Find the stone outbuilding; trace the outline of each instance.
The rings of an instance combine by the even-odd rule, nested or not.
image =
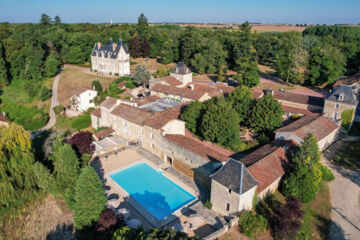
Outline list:
[[[325,99],[325,103],[323,112],[325,116],[334,120],[335,121],[340,121],[342,118],[342,113],[347,110],[353,110],[355,115],[355,110],[358,103],[356,96],[351,86],[343,85],[341,85],[335,88],[334,88],[331,94],[328,98]]]
[[[315,113],[306,115],[292,123],[288,125],[275,130],[275,140],[292,140],[298,143],[302,143],[304,138],[310,133],[316,137],[318,141],[319,148],[322,152],[337,139],[340,127],[340,126],[333,121],[327,118],[321,114]]]
[[[228,215],[233,214],[239,212],[243,210],[248,210],[252,208],[252,201],[256,191],[256,187],[259,183],[251,174],[245,166],[244,164],[234,159],[230,158],[215,174],[211,175],[211,198],[212,208],[216,211],[224,215]]]

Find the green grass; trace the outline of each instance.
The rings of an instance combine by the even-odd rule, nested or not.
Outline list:
[[[23,82],[18,80],[16,80],[12,82],[12,84],[4,89],[2,94],[0,97],[1,97],[1,101],[3,104],[7,104],[11,103],[16,104],[20,104],[22,105],[31,102],[31,99],[29,95],[24,89],[22,86]]]
[[[326,239],[328,235],[331,222],[330,218],[331,206],[328,186],[325,183],[321,185],[320,190],[316,195],[316,199],[311,202],[306,204],[302,203],[302,209],[304,212],[304,217],[302,225],[298,235],[297,239]],[[258,203],[256,207],[256,212],[262,215],[267,218],[271,229],[271,225],[273,214],[273,210],[276,205],[285,203],[285,198],[280,192],[276,191],[275,193],[263,200]]]
[[[342,125],[345,130],[348,131],[351,123],[352,121],[354,110],[352,109],[347,110],[343,111],[342,115],[341,113],[342,119]]]
[[[55,127],[60,130],[71,130],[71,119],[66,117],[65,115],[58,115],[57,118]]]
[[[349,142],[344,145],[337,151],[336,155],[333,160],[336,163],[347,168],[354,170],[360,170],[360,150],[359,152],[360,146],[360,142]]]
[[[327,239],[330,229],[331,219],[330,221],[331,206],[329,194],[329,189],[326,184],[322,184],[319,191],[316,196],[316,199],[311,202],[306,204],[302,204],[302,208],[304,211],[304,215],[303,224],[300,230],[298,235],[300,239]]]

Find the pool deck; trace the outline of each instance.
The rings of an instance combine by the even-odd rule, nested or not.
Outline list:
[[[110,177],[111,174],[141,162],[145,162],[146,163],[155,169],[167,168],[167,170],[163,172],[163,175],[196,197],[199,195],[199,191],[194,183],[187,179],[182,177],[180,173],[172,170],[171,166],[164,162],[149,155],[145,154],[138,148],[127,147],[122,151],[104,158],[98,158],[91,163],[91,164],[102,178],[107,189],[106,193],[109,199],[117,199],[119,203],[119,208],[126,208],[130,210],[131,214],[131,218],[139,219],[142,223],[142,227],[145,229],[149,229],[155,226],[170,229],[174,228],[174,225],[181,226],[182,230],[190,236],[199,235],[205,236],[216,230],[219,226],[215,216],[210,213],[209,210],[205,209],[200,201],[196,199],[177,210],[167,217],[160,221],[159,221],[145,209],[123,189],[114,181]],[[191,223],[194,217],[202,219],[200,223],[196,223],[194,227],[191,227]]]

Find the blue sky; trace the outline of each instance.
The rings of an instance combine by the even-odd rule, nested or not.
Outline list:
[[[41,14],[46,13],[52,17],[59,15],[63,22],[74,23],[82,22],[99,23],[110,22],[110,18],[115,22],[136,22],[138,15],[142,12],[147,16],[150,22],[242,22],[247,20],[251,22],[272,23],[313,23],[324,24],[347,23],[360,23],[360,0],[249,0],[245,1],[241,0],[141,0],[39,0],[0,0],[0,22],[8,21],[21,23],[26,22],[38,22]]]

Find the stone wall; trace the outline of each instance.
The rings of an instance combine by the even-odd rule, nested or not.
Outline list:
[[[325,116],[336,121],[339,120],[341,120],[341,114],[346,110],[353,109],[355,112],[355,105],[353,105],[341,102],[337,102],[329,100],[325,100],[325,103],[323,112]],[[337,113],[337,117],[335,120],[334,117],[334,113]]]

